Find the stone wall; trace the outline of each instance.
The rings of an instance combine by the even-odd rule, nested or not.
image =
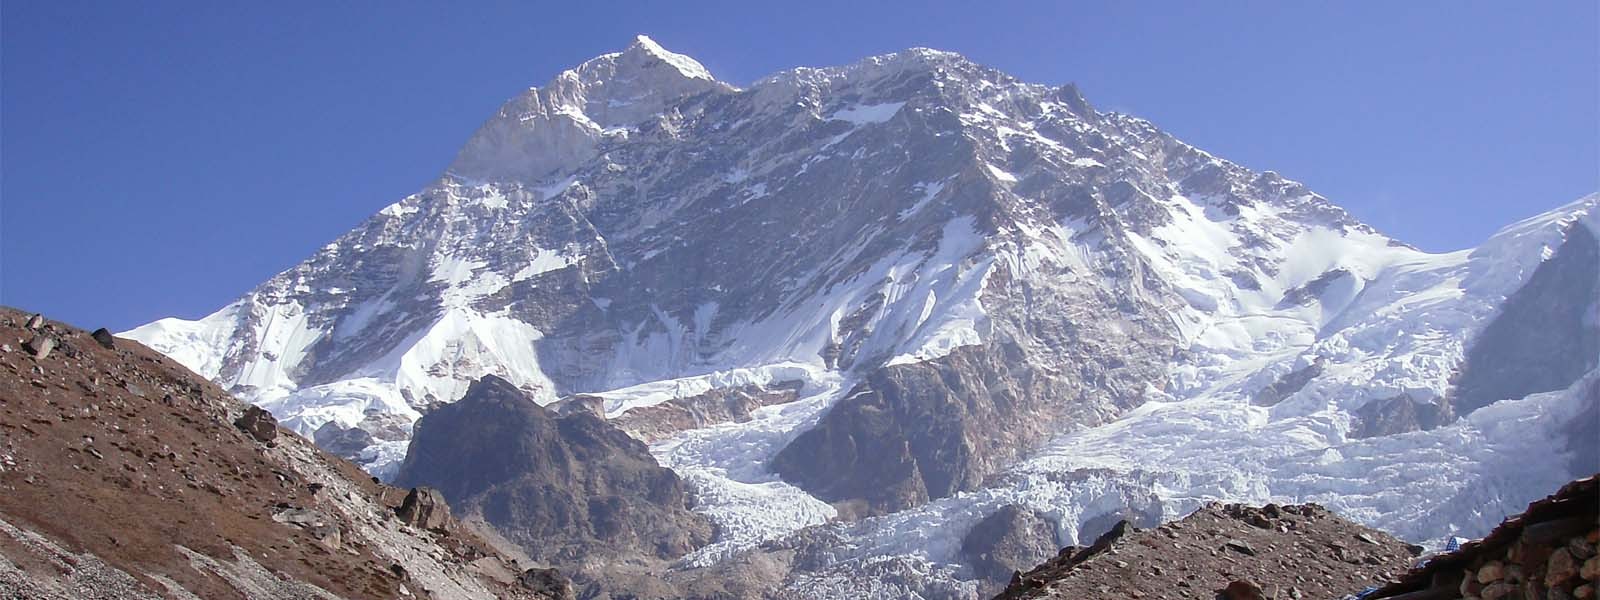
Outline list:
[[[1596,598],[1600,564],[1596,543],[1600,540],[1600,475],[1569,483],[1554,495],[1534,503],[1522,514],[1509,518],[1481,541],[1469,542],[1454,552],[1436,556],[1398,581],[1376,592],[1370,599],[1389,598],[1397,600],[1445,599],[1518,600],[1559,600]]]

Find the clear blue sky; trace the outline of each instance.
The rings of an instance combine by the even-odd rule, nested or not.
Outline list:
[[[622,49],[638,32],[698,59],[721,79],[740,85],[789,66],[841,64],[914,45],[953,50],[1027,80],[1054,84],[1076,82],[1097,107],[1134,113],[1217,155],[1303,181],[1385,232],[1430,251],[1470,247],[1509,222],[1568,202],[1600,187],[1600,10],[1595,2],[1068,2],[902,5],[874,2],[705,3],[75,2],[8,0],[0,9],[0,303],[40,310],[87,327],[125,328],[163,316],[197,317],[219,307],[439,175],[469,134],[510,96],[594,55]]]

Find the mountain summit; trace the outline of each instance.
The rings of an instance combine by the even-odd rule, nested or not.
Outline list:
[[[962,532],[1001,507],[1017,505],[1043,516],[1063,543],[1092,539],[1120,518],[1144,523],[1181,516],[1209,500],[1316,502],[1416,541],[1484,530],[1535,493],[1593,470],[1594,439],[1569,424],[1597,403],[1597,195],[1506,228],[1477,249],[1430,255],[1377,232],[1300,183],[1233,164],[1180,141],[1141,119],[1094,109],[1075,88],[1032,85],[950,53],[915,49],[832,68],[793,68],[741,90],[715,80],[696,62],[640,38],[624,52],[597,57],[511,100],[473,135],[447,173],[212,315],[196,321],[165,319],[128,332],[386,478],[401,464],[415,419],[491,374],[542,403],[582,406],[650,436],[652,455],[680,475],[718,536],[682,560],[682,568],[711,569],[787,546],[770,583],[808,597],[880,595],[971,597],[979,585],[958,552]]]

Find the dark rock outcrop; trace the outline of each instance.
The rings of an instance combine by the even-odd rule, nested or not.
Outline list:
[[[1286,374],[1256,393],[1252,401],[1256,406],[1274,406],[1303,389],[1309,382],[1322,374],[1324,367],[1324,362],[1319,358],[1311,364]]]
[[[811,429],[800,435],[775,456],[771,467],[785,479],[836,505],[846,518],[888,513],[979,486],[998,462],[1037,437],[1026,421],[1047,421],[1027,407],[1048,395],[1027,388],[1028,379],[1008,378],[985,348],[967,346],[935,361],[879,369],[844,397]]]
[[[1425,402],[1419,402],[1404,394],[1368,402],[1356,411],[1356,427],[1351,436],[1357,438],[1368,438],[1422,430],[1430,430],[1454,421],[1455,417],[1450,404],[1441,399]]]
[[[539,593],[556,600],[575,600],[576,596],[571,580],[555,569],[543,568],[534,568],[522,572],[517,578],[517,583],[527,590]]]
[[[1472,341],[1451,398],[1455,413],[1462,416],[1498,400],[1520,398],[1530,394],[1565,389],[1595,366],[1600,353],[1600,326],[1589,313],[1600,296],[1600,271],[1594,267],[1600,260],[1600,241],[1580,222],[1569,227],[1567,239],[1550,259],[1540,264],[1524,286],[1507,299],[1499,315]]]
[[[115,349],[115,339],[112,333],[105,328],[100,328],[91,333],[92,339],[101,346],[106,349]]]
[[[1056,532],[1056,525],[1035,511],[1016,505],[1007,505],[977,523],[964,537],[961,549],[962,558],[973,567],[976,575],[991,582],[1004,584],[1013,572],[1029,568],[1056,554],[1059,544]]]
[[[690,502],[679,476],[657,464],[643,443],[585,410],[561,416],[534,403],[528,395],[503,379],[490,376],[475,382],[460,401],[442,406],[418,421],[409,451],[396,479],[397,485],[435,487],[459,515],[481,517],[537,561],[562,564],[673,558],[703,544],[711,538],[711,528],[704,518],[689,511]]]
[[[447,529],[451,521],[449,506],[446,500],[437,490],[426,487],[412,488],[396,511],[397,516],[407,524],[427,530],[440,531]]]
[[[718,388],[693,396],[675,399],[653,406],[631,409],[614,420],[619,428],[648,443],[680,431],[729,422],[745,422],[751,419],[751,412],[762,407],[788,403],[798,400],[802,382],[793,381],[779,383],[768,386],[747,385],[728,388]]]
[[[241,416],[234,421],[234,425],[247,433],[256,440],[263,443],[273,441],[277,436],[277,422],[271,413],[257,406],[252,405],[247,407]]]

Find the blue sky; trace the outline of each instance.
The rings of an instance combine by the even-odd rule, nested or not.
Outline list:
[[[699,60],[721,79],[742,85],[783,68],[840,64],[917,45],[953,50],[1032,82],[1077,84],[1097,107],[1136,114],[1216,155],[1303,181],[1385,232],[1428,250],[1472,247],[1503,224],[1568,202],[1600,187],[1600,2],[1142,2],[1136,3],[1034,2],[896,4],[857,2],[273,3],[129,2],[6,2],[0,5],[0,303],[38,310],[83,326],[121,329],[164,316],[198,317],[226,303],[437,176],[472,131],[506,99],[594,55],[623,48],[638,32]]]

